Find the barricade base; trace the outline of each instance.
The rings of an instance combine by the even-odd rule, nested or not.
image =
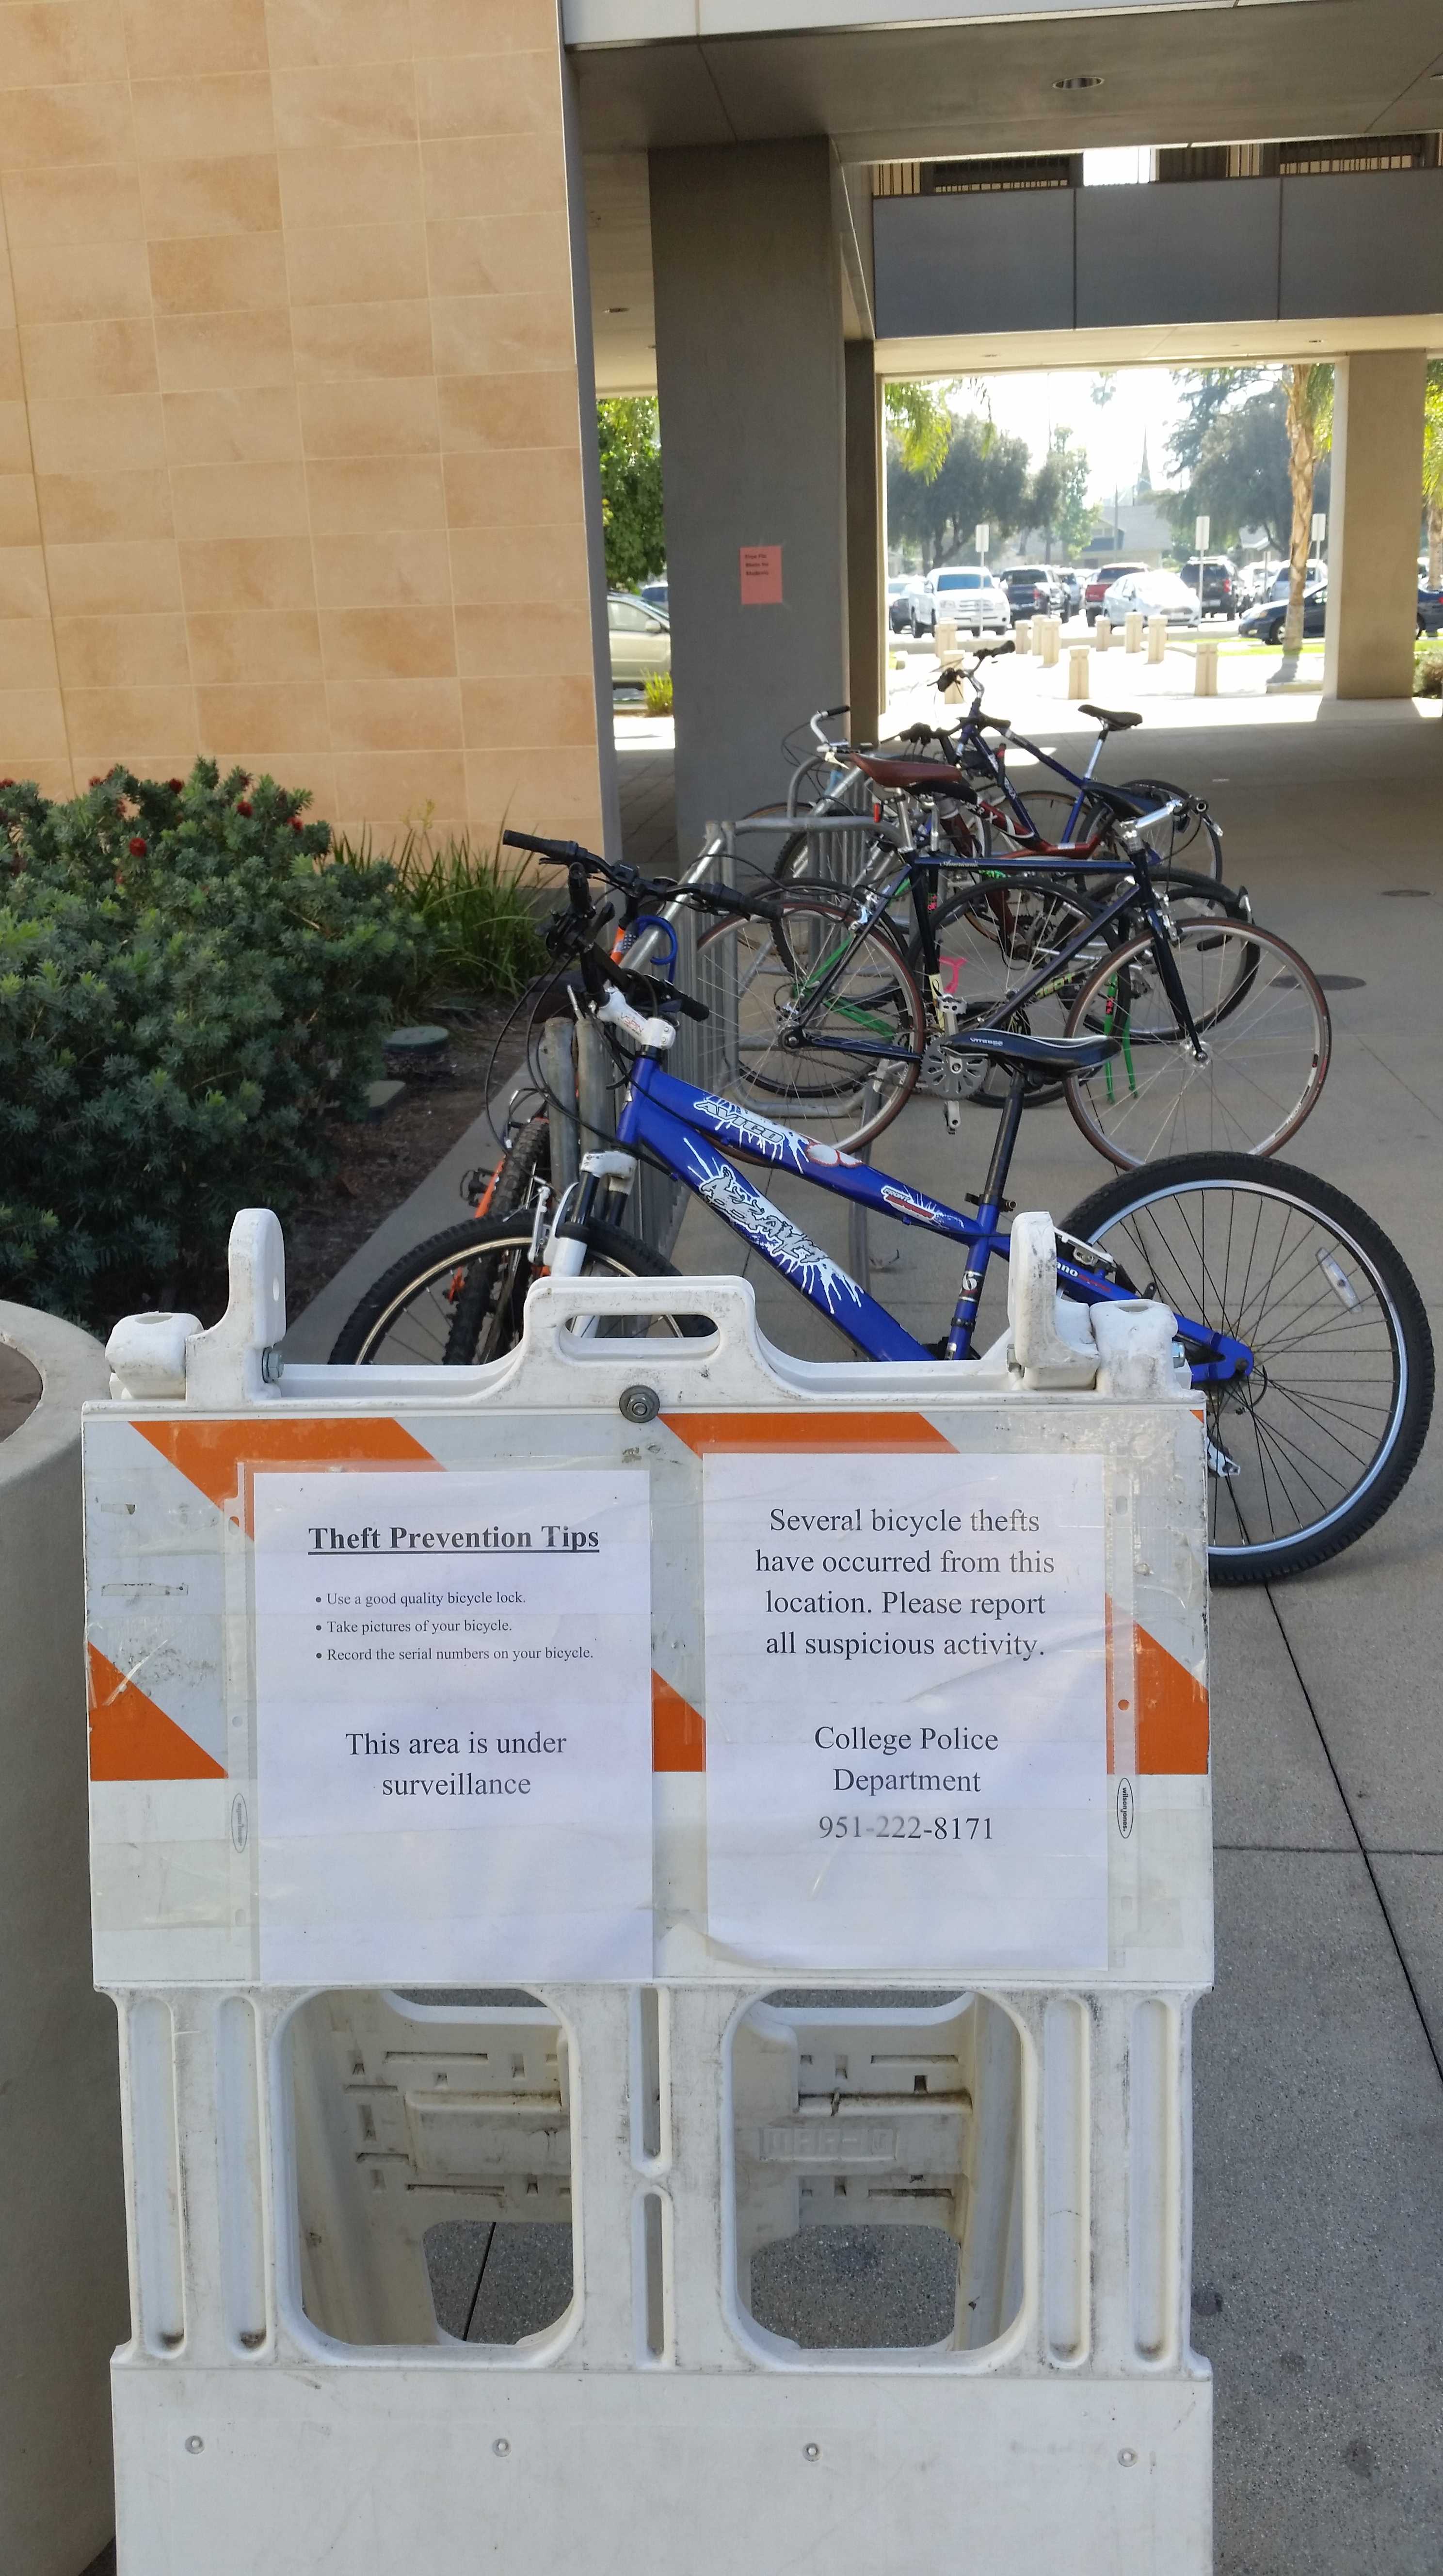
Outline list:
[[[569,2576],[609,2576],[620,2566],[670,2565],[699,2576],[787,2576],[824,2553],[830,2576],[943,2576],[963,2565],[1029,2576],[1207,2576],[1211,2568],[1211,2382],[1207,2379],[968,2380],[904,2370],[812,2374],[476,2373],[446,2364],[157,2371],[119,2359],[113,2369],[121,2576],[310,2576],[335,2563],[352,2576],[394,2576],[411,2567],[566,2568]]]

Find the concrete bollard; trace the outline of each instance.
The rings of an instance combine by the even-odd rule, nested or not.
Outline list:
[[[934,644],[939,661],[949,661],[955,656],[957,649],[958,628],[956,621],[951,619],[938,619],[934,632]]]
[[[1130,654],[1142,651],[1144,619],[1141,611],[1133,611],[1128,614],[1125,621],[1124,632],[1125,651]]]
[[[1029,654],[1032,650],[1032,620],[1024,618],[1016,621],[1013,634],[1016,651],[1020,654]]]
[[[1093,636],[1095,649],[1105,652],[1110,649],[1112,637],[1112,620],[1106,616],[1099,616],[1094,625]]]
[[[1043,667],[1053,667],[1058,663],[1060,646],[1060,623],[1056,618],[1046,617],[1036,621],[1039,637],[1039,653]]]
[[[1218,647],[1216,639],[1199,639],[1196,649],[1195,694],[1200,697],[1215,697],[1218,693]]]
[[[1067,693],[1069,700],[1084,700],[1090,695],[1090,651],[1086,645],[1075,645],[1069,648],[1068,681]]]
[[[1147,659],[1150,664],[1161,664],[1164,660],[1168,637],[1168,623],[1165,616],[1155,616],[1149,619],[1147,629]]]

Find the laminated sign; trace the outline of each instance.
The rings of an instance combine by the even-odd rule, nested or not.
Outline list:
[[[416,1980],[562,1974],[645,1978],[652,1969],[650,1544],[647,1471],[579,1468],[568,1472],[257,1474],[254,1479],[257,1779],[262,1977],[277,1984],[394,1976],[399,1958]]]
[[[1096,1455],[750,1455],[709,1456],[704,1471],[708,1765],[707,1879],[709,1935],[720,1952],[781,1967],[927,1971],[967,1961],[990,1967],[1104,1970],[1108,1959],[1107,1647],[1102,1462]]]

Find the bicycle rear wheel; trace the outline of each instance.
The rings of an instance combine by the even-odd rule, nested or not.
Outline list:
[[[1242,1155],[1199,1153],[1113,1179],[1071,1211],[1064,1230],[1104,1250],[1116,1264],[1120,1283],[1137,1294],[1159,1298],[1177,1314],[1246,1342],[1256,1357],[1251,1378],[1205,1389],[1209,1451],[1209,1562],[1214,1583],[1264,1582],[1321,1564],[1354,1542],[1383,1515],[1408,1479],[1426,1436],[1433,1400],[1434,1360],[1426,1313],[1407,1266],[1381,1229],[1342,1192],[1293,1167]]]
[[[914,975],[899,946],[879,923],[859,931],[845,899],[804,888],[779,893],[762,916],[720,923],[698,942],[698,958],[708,966],[707,994],[716,996],[708,1039],[711,1085],[770,1119],[796,1123],[820,1140],[851,1151],[882,1131],[897,1114],[917,1082],[926,1030],[925,1007]]]
[[[1023,1010],[1005,1012],[1007,997],[1041,968],[1050,964],[1071,940],[1087,932],[1090,916],[1084,904],[1045,881],[1006,876],[981,882],[938,907],[933,916],[943,995],[956,1031],[956,1050],[966,1062],[966,1096],[982,1107],[997,1108],[1005,1098],[1011,1075],[992,1058],[966,1056],[966,1023],[1006,1026],[1037,1036],[1061,1036],[1074,998],[1106,950],[1102,939],[1068,962]],[[1062,1096],[1060,1078],[1029,1075],[1025,1097],[1028,1106],[1042,1105]],[[920,937],[915,935],[910,960],[920,975]]]
[[[1126,1168],[1200,1148],[1271,1155],[1293,1135],[1314,1106],[1327,1074],[1331,1036],[1326,1000],[1305,961],[1276,935],[1238,921],[1202,918],[1182,923],[1172,955],[1206,1054],[1200,1061],[1185,1038],[1163,981],[1151,933],[1143,933],[1101,961],[1073,1003],[1066,1034],[1116,1034],[1124,1052],[1093,1071],[1067,1078],[1068,1107],[1084,1135],[1112,1162]]]

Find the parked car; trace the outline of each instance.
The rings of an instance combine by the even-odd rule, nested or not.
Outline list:
[[[1014,617],[1030,617],[1034,615],[1064,615],[1068,596],[1055,568],[1044,565],[1007,567],[1000,575],[1000,582]]]
[[[610,593],[607,602],[610,653],[613,691],[623,689],[632,694],[640,691],[648,674],[671,669],[671,648],[669,618],[633,594]]]
[[[1233,616],[1240,603],[1236,568],[1227,557],[1207,555],[1202,562],[1203,583],[1202,615]],[[1181,566],[1181,578],[1196,594],[1198,587],[1200,564],[1196,554]]]
[[[1146,569],[1123,574],[1104,593],[1103,612],[1116,623],[1132,613],[1166,617],[1170,625],[1195,626],[1199,623],[1198,595],[1176,574],[1164,569]]]
[[[1271,600],[1287,602],[1290,586],[1290,567],[1286,563],[1276,569],[1267,595]],[[1326,566],[1313,562],[1309,568],[1307,578],[1309,584],[1320,583],[1326,588]]]
[[[887,583],[888,621],[891,632],[922,631],[914,622],[914,604],[920,585],[920,577],[912,573],[889,577]]]
[[[952,620],[960,626],[976,632],[993,631],[1004,634],[1011,630],[1012,614],[1006,593],[985,569],[958,567],[934,571],[914,600],[914,632],[934,631],[939,618]]]
[[[1101,566],[1090,575],[1084,587],[1083,608],[1089,625],[1094,625],[1102,612],[1106,591],[1118,580],[1126,576],[1145,572],[1148,568],[1139,561],[1127,562],[1123,561]]]
[[[1282,591],[1246,614],[1240,622],[1239,633],[1276,648],[1282,641],[1287,605],[1287,586],[1284,580]],[[1420,581],[1417,592],[1416,627],[1417,635],[1436,635],[1443,631],[1443,589],[1433,590]],[[1327,578],[1306,585],[1303,596],[1304,615],[1303,630],[1304,638],[1324,635],[1326,622]]]
[[[650,606],[659,610],[669,618],[669,582],[665,576],[639,585],[635,595]]]
[[[1237,576],[1237,591],[1244,607],[1251,607],[1269,597],[1272,591],[1276,568],[1270,561],[1259,561],[1244,567]]]

